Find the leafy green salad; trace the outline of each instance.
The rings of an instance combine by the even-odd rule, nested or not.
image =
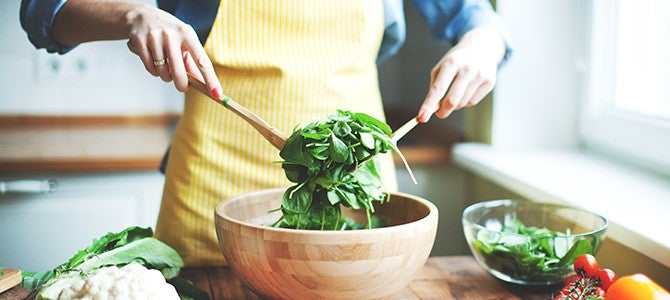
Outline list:
[[[518,219],[505,220],[501,232],[506,233],[514,233],[510,235],[501,234],[487,230],[479,230],[473,242],[473,246],[485,261],[488,267],[515,278],[535,282],[553,282],[561,280],[571,272],[573,263],[576,257],[587,253],[591,254],[600,241],[597,237],[592,241],[582,238],[569,237],[571,231],[562,232],[525,225]]]
[[[389,199],[389,194],[384,193],[376,159],[369,159],[379,153],[384,153],[390,150],[399,151],[390,138],[391,129],[386,123],[366,114],[339,110],[329,116],[307,124],[293,132],[280,152],[282,167],[288,179],[295,184],[287,189],[283,196],[281,205],[282,217],[272,226],[298,229],[337,230],[381,227],[385,225],[382,219],[374,216],[374,203],[383,203]],[[367,216],[367,224],[360,225],[342,216],[341,205],[355,209],[365,209]]]

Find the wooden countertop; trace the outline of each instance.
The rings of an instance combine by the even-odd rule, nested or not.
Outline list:
[[[0,172],[13,172],[86,171],[108,171],[157,169],[171,139],[170,128],[176,121],[179,116],[169,115],[145,115],[141,116],[0,116]]]
[[[493,300],[497,299],[506,300],[541,300],[552,299],[551,295],[559,290],[561,286],[533,286],[529,287],[509,284],[496,279],[488,273],[470,256],[446,256],[444,257],[430,257],[422,270],[418,273],[413,281],[391,299],[439,299],[443,300],[458,299],[477,300],[482,299]],[[244,283],[240,281],[231,269],[226,267],[205,267],[201,268],[184,268],[181,273],[182,278],[189,280],[209,294],[212,300],[229,299],[262,299],[250,291]],[[0,294],[0,300],[14,300],[23,299],[29,296],[31,292],[18,286]]]
[[[472,300],[485,299],[492,300],[499,299],[512,300],[516,299],[531,300],[540,300],[551,299],[551,294],[558,291],[560,287],[556,286],[542,287],[526,287],[504,283],[496,279],[488,273],[470,256],[449,256],[445,257],[430,257],[424,267],[410,284],[391,299],[465,299]],[[242,282],[236,276],[231,269],[224,267],[210,267],[208,268],[186,268],[182,270],[181,277],[190,280],[199,287],[209,293],[213,300],[224,299],[261,299],[256,295]]]

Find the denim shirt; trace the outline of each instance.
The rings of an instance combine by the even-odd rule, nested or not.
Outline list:
[[[476,26],[488,25],[497,29],[505,41],[506,47],[505,55],[499,67],[508,59],[512,52],[511,41],[507,28],[501,17],[493,9],[488,0],[412,0],[412,5],[423,17],[431,29],[433,37],[439,41],[457,42],[467,32]],[[51,34],[51,28],[56,15],[67,0],[22,0],[20,12],[21,25],[26,32],[31,43],[38,49],[45,48],[48,52],[64,54],[73,49],[77,45],[63,45],[56,42]],[[219,4],[219,0],[157,0],[158,6],[174,15],[194,28],[200,40],[203,45],[208,36],[215,18]],[[378,64],[395,55],[405,41],[406,34],[404,13],[402,0],[383,0],[384,8],[385,29],[377,59]]]

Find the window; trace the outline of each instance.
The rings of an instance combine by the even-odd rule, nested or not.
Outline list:
[[[670,175],[670,1],[660,0],[595,0],[588,3],[589,29],[585,42],[588,44],[586,54],[589,70],[585,86],[584,105],[580,126],[580,136],[586,147],[611,154],[647,168]]]

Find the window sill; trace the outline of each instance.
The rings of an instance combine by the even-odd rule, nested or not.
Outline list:
[[[670,268],[670,235],[668,231],[670,220],[667,215],[670,210],[670,181],[638,170],[617,164],[595,155],[574,150],[549,150],[515,151],[497,149],[489,145],[473,143],[460,143],[453,148],[453,159],[458,165],[531,200],[571,205],[599,213],[608,218],[610,225],[608,229],[607,237],[628,246]]]

